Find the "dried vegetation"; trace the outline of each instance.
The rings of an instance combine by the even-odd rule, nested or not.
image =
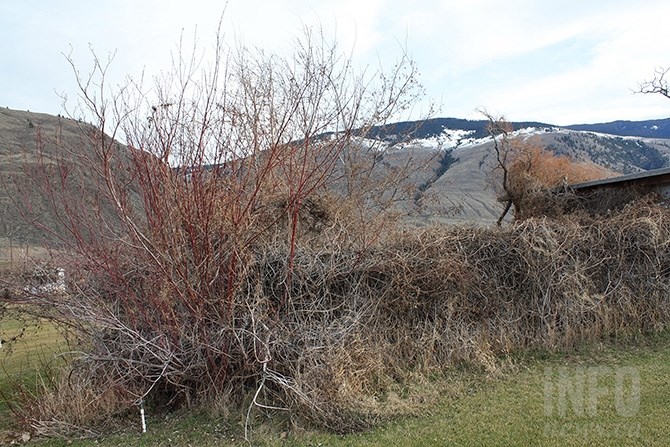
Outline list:
[[[342,432],[366,426],[393,411],[384,397],[422,377],[426,379],[464,364],[495,371],[501,356],[530,347],[554,350],[571,347],[580,341],[664,329],[670,317],[669,210],[640,201],[604,218],[529,219],[503,228],[437,228],[390,235],[363,252],[351,246],[297,244],[291,263],[289,246],[279,242],[254,246],[241,264],[230,302],[218,287],[189,304],[174,298],[175,292],[149,279],[161,276],[157,271],[125,272],[139,299],[149,301],[151,305],[121,299],[129,290],[101,292],[99,286],[58,303],[49,302],[52,314],[74,323],[87,344],[85,352],[71,365],[70,382],[57,389],[86,391],[88,409],[104,400],[107,411],[84,411],[70,407],[81,399],[63,398],[62,391],[39,396],[22,413],[35,429],[63,428],[63,415],[80,415],[68,424],[93,425],[95,417],[119,414],[119,406],[131,411],[140,395],[154,408],[225,402],[227,409],[245,407],[256,413],[286,410],[297,423],[312,423]],[[356,229],[339,227],[340,235]]]

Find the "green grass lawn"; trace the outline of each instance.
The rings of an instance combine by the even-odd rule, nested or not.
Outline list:
[[[5,341],[0,349],[0,393],[5,399],[0,399],[0,431],[8,429],[10,423],[8,415],[9,411],[6,398],[12,398],[17,382],[32,387],[30,382],[36,380],[38,369],[52,361],[56,352],[66,345],[56,329],[51,324],[44,324],[35,320],[27,322],[20,321],[16,318],[0,318],[0,338]]]
[[[287,443],[269,441],[267,445],[398,446],[517,446],[540,445],[544,446],[623,445],[639,446],[668,445],[670,432],[670,336],[664,334],[619,344],[591,345],[569,354],[525,358],[525,370],[508,375],[506,379],[484,383],[468,396],[443,402],[430,415],[399,421],[363,434],[340,437],[332,436],[319,436],[296,438]]]
[[[342,436],[315,432],[287,433],[266,423],[257,426],[251,445],[276,446],[511,446],[540,445],[544,446],[619,445],[646,446],[667,445],[670,431],[670,332],[616,343],[610,342],[587,345],[573,352],[556,354],[534,353],[515,359],[517,369],[501,378],[491,379],[472,372],[474,379],[468,380],[461,397],[446,397],[437,405],[426,410],[426,415],[399,419],[366,432]],[[249,445],[242,439],[243,429],[238,423],[196,414],[176,416],[158,420],[154,415],[148,414],[148,434],[139,434],[139,422],[122,433],[95,440],[65,440],[31,441],[32,445],[49,446],[79,445],[126,446],[218,446]],[[38,346],[53,343],[53,329],[43,328],[26,336],[26,352],[16,352],[3,359],[6,370],[20,371],[43,353]]]
[[[0,337],[4,340],[10,340],[18,336],[16,340],[5,344],[0,351],[0,360],[3,373],[13,375],[22,374],[29,370],[33,370],[50,358],[59,347],[59,343],[62,341],[59,334],[53,326],[48,324],[42,324],[36,321],[23,323],[15,319],[8,318],[0,320]]]

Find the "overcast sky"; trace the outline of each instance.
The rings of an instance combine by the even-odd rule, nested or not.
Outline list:
[[[403,45],[417,64],[428,97],[441,105],[437,117],[482,118],[474,111],[481,107],[514,121],[531,120],[562,124],[665,118],[670,117],[670,99],[633,93],[640,82],[651,77],[655,68],[670,66],[670,0],[232,0],[228,1],[223,28],[228,40],[284,52],[305,25],[318,25],[337,37],[343,49],[353,49],[356,64],[363,66],[397,58]],[[56,114],[63,111],[59,93],[76,96],[73,74],[62,53],[71,53],[83,72],[90,66],[89,44],[101,55],[116,52],[110,76],[113,82],[120,82],[124,75],[155,74],[167,67],[181,33],[191,37],[196,29],[201,43],[209,45],[226,2],[211,0],[3,0],[0,4],[0,106]]]

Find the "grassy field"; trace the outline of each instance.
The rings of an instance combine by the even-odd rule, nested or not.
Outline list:
[[[529,445],[565,446],[590,445],[665,445],[670,434],[670,405],[670,334],[666,333],[629,340],[586,345],[574,352],[557,354],[535,353],[514,359],[515,371],[494,379],[472,371],[470,379],[462,381],[463,393],[458,397],[446,397],[422,416],[400,419],[367,432],[342,436],[315,432],[284,432],[268,423],[257,424],[252,444],[268,446],[358,446]],[[198,414],[172,416],[158,420],[149,413],[147,434],[139,435],[139,424],[115,435],[95,440],[54,440],[30,441],[31,445],[50,446],[74,445],[207,446],[249,445],[243,440],[243,429],[240,424],[226,419],[214,419]],[[11,351],[2,351],[3,374],[0,383],[0,389],[7,393],[16,377],[34,377],[35,365],[49,358],[58,347],[58,338],[54,328],[32,326]],[[0,332],[5,339],[20,330],[18,321],[2,320]],[[0,426],[0,430],[9,431],[7,407],[3,405],[0,410],[5,420]]]
[[[9,411],[6,398],[11,399],[15,389],[15,385],[19,383],[25,384],[32,388],[32,383],[38,376],[38,369],[52,361],[55,352],[64,347],[64,342],[54,327],[50,325],[46,325],[36,321],[28,322],[23,322],[13,318],[0,319],[0,338],[4,341],[0,353],[0,393],[3,397],[0,401],[0,432],[10,429]],[[2,444],[2,436],[0,436],[0,444]]]
[[[9,340],[18,336],[17,340],[10,343],[5,343],[0,354],[3,372],[7,375],[13,376],[22,375],[29,371],[33,371],[45,361],[48,361],[59,347],[60,336],[53,326],[36,322],[29,322],[25,324],[14,319],[0,320],[0,337],[4,340]]]

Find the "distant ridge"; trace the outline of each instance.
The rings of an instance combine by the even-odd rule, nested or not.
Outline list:
[[[489,134],[487,130],[488,120],[471,120],[455,118],[434,118],[422,121],[408,121],[389,124],[383,126],[373,127],[367,135],[370,138],[389,140],[398,135],[402,135],[406,138],[417,139],[425,139],[439,136],[446,129],[456,129],[474,132],[469,137],[478,139],[487,137]],[[512,122],[513,129],[529,128],[528,127],[542,128],[557,127],[552,125],[538,122]]]
[[[400,134],[413,139],[424,139],[438,136],[446,129],[459,129],[473,132],[471,138],[484,138],[488,136],[487,126],[488,120],[471,120],[455,118],[436,118],[423,121],[405,121],[372,128],[368,137],[389,140]],[[620,120],[606,123],[586,124],[577,124],[565,126],[558,126],[554,124],[530,121],[511,122],[513,129],[536,128],[559,128],[608,134],[618,136],[670,139],[670,118],[664,119],[637,121],[628,121]]]
[[[670,139],[670,118],[666,119],[662,119],[641,121],[628,121],[620,120],[606,123],[588,124],[578,124],[563,127],[573,130],[589,131],[621,136],[631,136],[647,138],[655,138]]]
[[[501,212],[495,189],[495,180],[491,174],[495,161],[492,142],[487,131],[488,120],[471,120],[447,117],[418,121],[406,121],[373,128],[356,144],[368,144],[367,139],[379,139],[385,142],[373,147],[391,149],[373,153],[378,170],[393,169],[415,163],[422,168],[411,173],[403,187],[412,193],[408,198],[398,201],[396,209],[412,223],[419,225],[441,223],[486,225],[494,223]],[[31,220],[50,228],[59,228],[59,220],[50,207],[48,197],[43,197],[25,175],[39,165],[36,155],[38,133],[47,138],[41,152],[47,159],[63,161],[72,167],[70,179],[80,185],[78,198],[90,201],[102,196],[99,181],[83,163],[91,155],[91,149],[81,132],[92,128],[87,124],[58,116],[0,108],[0,207],[4,212],[0,214],[0,256],[4,247],[44,243],[45,233],[37,226],[29,223],[23,215],[24,204],[31,204]],[[647,170],[670,167],[670,119],[659,119],[564,126],[532,121],[512,122],[513,129],[522,130],[521,135],[536,138],[540,146],[557,154],[568,156],[575,160],[595,163],[614,172],[631,174]],[[113,210],[102,206],[101,211],[112,216]],[[120,155],[128,150],[119,143]],[[57,136],[59,144],[51,142]]]

